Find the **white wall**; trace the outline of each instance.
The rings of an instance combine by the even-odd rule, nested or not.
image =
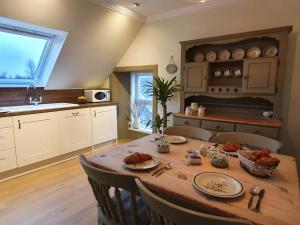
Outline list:
[[[300,84],[300,64],[295,61],[295,53],[299,62],[300,40],[297,36],[300,30],[300,0],[249,0],[242,1],[238,4],[223,5],[217,8],[206,9],[193,14],[185,15],[156,22],[146,24],[117,66],[131,66],[153,64],[159,64],[159,76],[172,77],[165,72],[165,67],[168,63],[171,55],[173,55],[178,66],[180,67],[180,46],[179,41],[243,32],[289,25],[294,25],[294,30],[290,37],[290,43],[288,55],[288,72],[286,75],[285,94],[284,98],[283,117],[285,124],[283,139],[286,153],[292,153],[295,148],[300,152],[300,140],[297,136],[300,132],[300,128],[299,123],[300,119],[295,115],[300,112],[299,105],[294,103],[300,98],[299,86]],[[179,111],[179,100],[169,103],[169,111],[175,112]],[[179,71],[175,74],[179,79],[180,73]]]
[[[100,86],[111,72],[132,42],[142,26],[143,23],[95,4],[87,0],[0,0],[0,16],[14,19],[35,24],[63,30],[69,32],[68,36],[61,53],[55,66],[47,86],[48,89],[85,88],[94,88]]]

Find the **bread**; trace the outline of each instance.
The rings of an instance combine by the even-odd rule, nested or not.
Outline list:
[[[223,150],[227,152],[235,152],[242,149],[242,146],[238,144],[229,142],[225,143],[223,146]]]
[[[261,150],[257,150],[252,152],[247,158],[252,161],[258,164],[259,165],[271,167],[276,167],[280,162],[281,161],[277,158],[271,156],[271,152],[270,150],[262,149]]]
[[[124,161],[125,161],[126,164],[133,164],[142,163],[144,162],[152,159],[152,156],[151,155],[137,152],[135,153],[134,153],[126,157]]]

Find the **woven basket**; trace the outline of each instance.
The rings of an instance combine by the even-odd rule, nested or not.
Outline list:
[[[247,158],[251,153],[251,151],[247,150],[239,150],[238,152],[237,150],[238,157],[240,161],[241,166],[244,168],[251,174],[258,177],[265,177],[263,178],[271,177],[271,174],[272,176],[274,169],[278,166],[274,166],[272,167],[259,165],[252,161]]]

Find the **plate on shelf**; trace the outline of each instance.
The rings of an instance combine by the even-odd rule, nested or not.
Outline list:
[[[272,45],[265,47],[263,51],[263,56],[268,57],[273,57],[277,55],[278,53],[278,48],[276,46]]]
[[[250,48],[249,48],[247,52],[247,57],[250,58],[258,58],[261,54],[261,49],[259,47],[255,46],[254,46]]]
[[[203,62],[205,57],[203,56],[205,55],[201,52],[199,52],[195,54],[194,59],[195,62]]]
[[[229,50],[225,49],[221,50],[218,54],[218,59],[223,61],[224,60],[228,60],[230,58],[231,54]]]
[[[133,170],[146,170],[151,169],[159,165],[160,162],[158,158],[152,155],[152,159],[150,160],[148,160],[142,163],[131,164],[127,164],[124,159],[122,162],[122,164],[125,168]]]
[[[216,52],[212,51],[209,51],[206,55],[206,60],[210,62],[215,61],[217,59],[217,55]]]
[[[235,198],[241,196],[244,192],[244,188],[241,182],[234,178],[225,174],[213,172],[204,172],[195,176],[193,180],[193,185],[196,189],[205,194],[210,196],[222,198]]]
[[[245,53],[244,49],[240,48],[237,48],[233,50],[232,54],[232,58],[235,59],[243,59],[245,55]]]
[[[168,141],[172,144],[182,144],[187,142],[187,139],[186,138],[182,136],[177,136],[172,135],[168,136]]]

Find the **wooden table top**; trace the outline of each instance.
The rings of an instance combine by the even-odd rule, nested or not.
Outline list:
[[[90,161],[99,165],[104,168],[116,171],[121,173],[134,175],[140,178],[151,189],[168,196],[174,196],[179,200],[197,206],[208,209],[216,214],[231,217],[246,219],[256,224],[269,225],[295,225],[300,223],[300,207],[299,186],[296,167],[296,163],[293,157],[281,155],[276,155],[281,161],[271,178],[256,178],[245,171],[240,165],[238,159],[230,159],[229,168],[223,169],[219,169],[211,166],[210,159],[204,157],[201,166],[187,166],[185,156],[186,151],[189,147],[204,144],[209,146],[213,144],[196,140],[189,140],[184,144],[170,146],[170,153],[166,154],[160,154],[156,152],[156,145],[154,141],[155,135],[150,135],[145,137],[104,152],[99,152],[89,158]],[[195,191],[192,184],[193,177],[200,172],[217,172],[226,174],[232,176],[240,181],[244,185],[245,191],[244,195],[236,199],[226,200],[222,200],[208,197]],[[157,178],[152,176],[149,171],[137,172],[127,170],[120,164],[125,156],[137,151],[151,154],[158,157],[163,164],[169,161],[174,161],[174,166],[172,170],[167,171]],[[246,208],[250,197],[249,190],[252,185],[258,185],[266,190],[265,196],[262,202],[261,213],[256,213]]]
[[[272,127],[279,128],[283,126],[283,125],[282,121],[274,119],[261,118],[237,116],[209,114],[206,115],[201,117],[196,115],[188,116],[187,116],[183,113],[177,113],[173,115],[176,117],[203,120],[214,121],[223,122],[234,123],[251,125],[262,126]]]

